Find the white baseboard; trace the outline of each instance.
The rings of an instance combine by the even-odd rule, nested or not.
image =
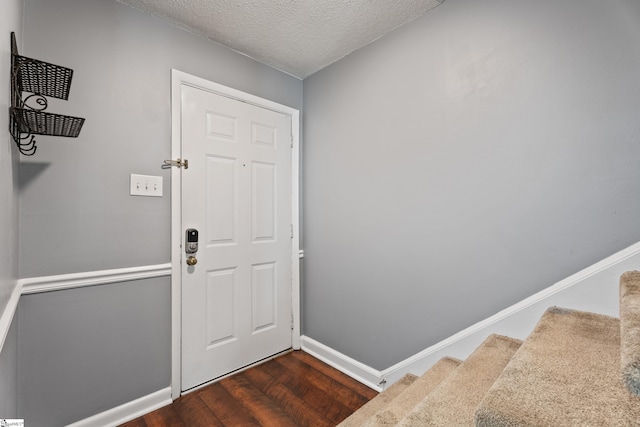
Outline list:
[[[114,427],[129,421],[160,408],[169,404],[172,402],[171,395],[171,388],[168,387],[148,395],[93,416],[68,425],[67,427]]]
[[[378,391],[382,391],[384,385],[382,376],[380,372],[341,353],[313,339],[306,336],[301,336],[301,346],[302,350],[351,377],[373,389]]]
[[[640,242],[639,242],[487,318],[382,371],[378,371],[370,367],[305,336],[302,347],[306,351],[355,379],[377,390],[392,384],[408,373],[421,375],[442,357],[449,356],[465,359],[486,337],[492,334],[508,335],[520,339],[525,339],[533,329],[540,317],[547,308],[555,305],[614,316],[618,316],[619,310],[618,284],[620,275],[629,270],[640,269]]]

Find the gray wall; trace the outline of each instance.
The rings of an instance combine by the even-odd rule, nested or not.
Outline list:
[[[171,357],[170,344],[170,319],[164,308],[170,305],[170,278],[150,279],[22,296],[18,312],[19,338],[19,414],[29,426],[50,426],[65,425],[115,407],[169,386],[170,382],[169,373]]]
[[[304,80],[304,140],[305,284],[303,305],[304,334],[376,369],[384,369],[474,323],[640,240],[640,2],[633,0],[565,0],[554,2],[514,0],[449,0],[422,17]]]
[[[49,111],[87,118],[79,139],[39,136],[36,156],[22,159],[20,174],[20,278],[159,264],[170,261],[170,172],[159,167],[171,155],[170,72],[173,68],[297,108],[302,108],[302,82],[213,43],[173,27],[113,0],[25,0],[23,54],[75,69],[69,101],[50,102]],[[20,399],[19,411],[33,425],[62,425],[170,386],[170,286],[169,277],[25,296],[20,304],[18,334]],[[164,180],[164,198],[129,197],[130,173],[160,175]]]
[[[0,417],[5,418],[19,418],[18,405],[18,359],[17,324],[17,320],[14,319],[8,331],[7,335],[0,353]]]
[[[73,68],[74,74],[69,100],[52,103],[48,110],[87,118],[78,139],[40,137],[37,155],[32,159],[23,159],[21,184],[20,277],[30,277],[163,263],[170,260],[170,223],[169,170],[160,170],[163,159],[170,159],[170,70],[174,68],[296,108],[302,107],[302,82],[213,43],[172,27],[113,0],[26,0],[24,49],[25,55]],[[163,176],[165,197],[161,198],[129,197],[129,177],[131,173]]]
[[[11,31],[15,31],[19,47],[22,40],[22,0],[4,0],[1,7],[0,20],[0,146],[0,243],[0,312],[1,316],[7,308],[7,304],[16,286],[18,277],[18,226],[19,222],[18,209],[18,177],[19,165],[18,152],[8,132],[8,110],[10,101],[9,86],[10,66],[11,62],[9,36]],[[17,417],[17,389],[16,385],[17,359],[17,341],[15,320],[3,341],[5,331],[0,331],[0,417]]]

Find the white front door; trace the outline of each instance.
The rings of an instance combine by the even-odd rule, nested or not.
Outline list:
[[[181,85],[181,158],[189,160],[188,169],[182,169],[182,217],[183,239],[187,229],[198,229],[199,239],[195,265],[189,266],[183,242],[181,267],[182,283],[182,390],[189,389],[292,347],[292,200],[291,171],[292,120],[290,115],[254,105],[201,89]]]

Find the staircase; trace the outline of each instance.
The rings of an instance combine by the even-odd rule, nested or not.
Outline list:
[[[525,342],[500,335],[491,335],[464,361],[444,357],[420,377],[408,374],[370,401],[341,423],[339,427],[367,426],[490,427],[584,427],[589,426],[640,427],[640,271],[629,271],[620,277],[620,319],[588,312],[552,307],[545,312]]]

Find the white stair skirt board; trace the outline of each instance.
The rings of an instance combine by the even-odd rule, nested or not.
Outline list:
[[[114,427],[139,417],[167,405],[172,403],[171,394],[171,388],[169,387],[106,411],[68,425],[67,427]]]
[[[491,334],[505,335],[524,340],[549,306],[570,306],[574,309],[618,317],[619,313],[619,297],[617,284],[621,275],[626,271],[640,269],[640,242],[639,242],[495,314],[469,327],[382,371],[374,369],[306,336],[302,337],[302,349],[312,355],[373,389],[380,391],[399,380],[408,372],[420,376],[442,357],[449,356],[463,360]]]

